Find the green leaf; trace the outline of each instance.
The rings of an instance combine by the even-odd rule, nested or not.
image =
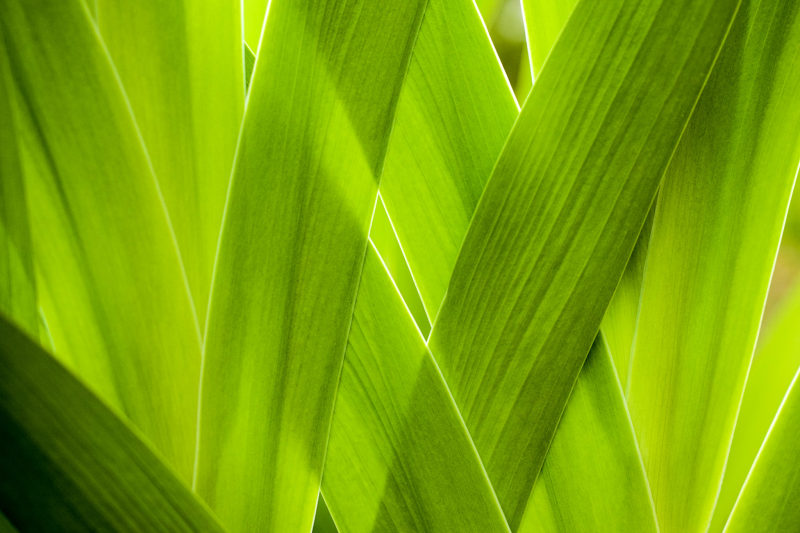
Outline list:
[[[244,38],[246,45],[252,49],[257,51],[260,39],[266,13],[272,0],[241,0],[242,10],[242,19],[244,31]]]
[[[128,416],[156,445],[185,480],[191,475],[200,357],[198,330],[169,222],[154,175],[117,77],[84,3],[78,0],[44,0],[37,2],[0,1],[0,29],[8,57],[18,119],[17,140],[25,172],[32,233],[39,274],[40,299],[58,356],[102,398]]]
[[[630,380],[629,405],[652,486],[662,532],[704,531],[710,520],[728,453],[745,379],[751,359],[800,153],[800,70],[797,63],[800,46],[800,3],[770,0],[744,1],[716,66],[667,173],[659,196],[648,253]]]
[[[311,529],[331,416],[383,161],[398,95],[426,3],[422,0],[388,6],[364,0],[325,2],[272,1],[258,53],[225,215],[212,294],[205,348],[196,488],[233,531],[286,531]]]
[[[800,337],[797,330],[800,319],[800,285],[796,285],[786,299],[782,308],[767,330],[763,342],[759,341],[759,347],[754,356],[745,387],[721,487],[720,492],[709,531],[718,532],[722,530],[765,436],[794,375],[800,367]]]
[[[204,324],[213,267],[227,188],[242,116],[245,96],[240,1],[183,0],[179,1],[147,0],[132,2],[113,0],[96,0],[98,26],[123,84],[160,185],[180,249],[200,323]]]
[[[39,324],[33,254],[29,225],[24,181],[14,132],[15,124],[9,90],[9,74],[4,45],[0,42],[0,124],[4,124],[0,131],[0,313],[10,317],[30,335],[38,336]]]
[[[652,500],[619,380],[614,372],[614,363],[601,334],[593,345],[577,381],[533,491],[520,527],[519,532],[550,531],[635,532],[658,531]]]
[[[697,3],[688,0],[677,2],[580,2],[525,104],[484,191],[457,260],[446,296],[428,342],[469,428],[512,528],[517,526],[561,414],[642,227],[664,171],[709,72],[738,4],[736,0]]]
[[[795,375],[764,442],[750,471],[724,530],[726,532],[795,531],[800,520],[800,463],[797,459],[797,442],[800,431],[800,391],[797,385],[799,371]]]
[[[332,425],[322,490],[341,531],[508,531],[502,512],[472,442],[438,369],[396,288],[392,283],[377,253],[369,248],[362,274]]]
[[[648,247],[655,210],[651,208],[628,264],[604,316],[601,328],[623,389],[627,391],[629,369],[636,325],[638,316],[640,299],[645,269]]]
[[[576,5],[579,0],[522,0],[523,14],[525,21],[529,53],[534,77],[538,78],[541,73],[544,63],[561,33]]]
[[[430,331],[430,321],[427,315],[412,274],[409,269],[405,254],[400,244],[391,220],[386,211],[381,196],[377,202],[369,234],[370,241],[374,244],[386,265],[390,275],[396,284],[404,301],[408,307],[417,325],[426,339]]]
[[[0,509],[10,523],[21,531],[122,531],[221,532],[222,528],[205,508],[132,430],[56,361],[0,316],[0,423]]]
[[[381,182],[381,195],[396,230],[429,317],[435,317],[445,293],[458,252],[475,206],[517,113],[515,102],[476,9],[468,2],[451,2],[444,0],[431,0],[412,57],[407,78],[398,106],[396,121]]]

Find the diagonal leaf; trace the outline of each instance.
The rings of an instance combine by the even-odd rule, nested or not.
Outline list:
[[[786,302],[767,330],[763,343],[759,340],[759,347],[755,354],[748,376],[718,499],[709,531],[718,532],[722,530],[765,436],[794,375],[800,367],[800,338],[797,329],[800,318],[800,284],[786,298]]]
[[[409,268],[404,250],[400,244],[394,226],[385,209],[384,203],[379,195],[370,229],[369,238],[376,248],[387,267],[390,275],[397,285],[403,299],[410,311],[423,336],[427,338],[430,331],[430,322],[420,296],[413,276]]]
[[[363,270],[333,419],[322,489],[341,531],[508,531],[502,512],[464,424],[420,333],[375,251],[369,248]]]
[[[325,2],[272,1],[250,86],[246,114],[223,224],[206,337],[196,488],[233,531],[293,531],[311,528],[336,389],[366,246],[368,230],[396,102],[426,1],[405,2],[389,7],[364,0]]]
[[[0,124],[4,124],[0,131],[0,313],[10,317],[30,335],[38,336],[39,322],[37,307],[36,287],[32,245],[29,226],[24,180],[16,141],[14,133],[15,128],[9,88],[10,77],[3,43],[0,41]]]
[[[629,370],[644,274],[648,247],[655,210],[651,208],[624,273],[616,289],[602,322],[602,329],[609,351],[612,356],[617,374],[624,390],[627,390]]]
[[[800,395],[796,384],[800,370],[795,375],[755,460],[724,529],[725,532],[796,531],[800,518],[800,464],[797,460],[797,443],[800,432]]]
[[[662,532],[702,531],[708,526],[727,457],[747,370],[753,353],[760,319],[800,155],[800,68],[800,4],[773,0],[746,0],[741,9],[702,98],[672,162],[659,197],[649,247],[630,380],[629,404],[652,487]]]
[[[185,479],[190,475],[195,436],[196,398],[200,359],[198,330],[169,222],[154,175],[120,85],[83,1],[76,0],[43,0],[36,2],[0,1],[0,31],[8,58],[18,119],[17,139],[25,172],[32,232],[39,271],[41,302],[58,356],[105,400],[125,414],[150,438]]]
[[[614,372],[614,363],[601,334],[594,342],[561,420],[518,531],[522,532],[549,531],[573,532],[577,531],[608,532],[637,531],[658,531],[652,500],[619,380]]]
[[[182,0],[178,1],[144,0],[133,2],[114,0],[96,0],[98,26],[124,86],[162,190],[185,266],[189,284],[201,325],[205,320],[209,289],[227,188],[242,115],[245,96],[240,1]]]
[[[0,316],[0,423],[0,511],[20,531],[122,531],[221,532],[221,528],[209,512],[131,429],[57,362],[7,321]]]
[[[473,437],[512,528],[517,526],[564,406],[638,236],[671,155],[705,81],[737,7],[738,1],[690,2],[581,2],[548,59],[556,68],[543,69],[501,154],[467,233],[429,343]]]
[[[429,316],[435,317],[447,288],[447,284],[472,213],[498,154],[517,114],[515,102],[476,10],[469,2],[431,0],[413,53],[408,75],[398,105],[397,117],[381,182],[381,194],[404,250]]]

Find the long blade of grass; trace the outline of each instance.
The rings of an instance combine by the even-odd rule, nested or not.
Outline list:
[[[233,531],[308,531],[313,519],[331,416],[385,151],[399,91],[426,4],[424,0],[385,5],[364,0],[313,2],[273,0],[259,47],[224,221],[213,285],[206,339],[196,488]]]
[[[785,304],[766,332],[766,337],[755,354],[747,380],[720,492],[709,531],[714,532],[722,531],[753,462],[795,373],[800,367],[800,336],[797,331],[800,320],[800,284],[787,297]]]
[[[431,0],[412,57],[406,82],[398,104],[397,117],[381,182],[381,195],[404,250],[429,317],[435,317],[445,293],[452,269],[474,208],[517,113],[514,97],[505,79],[479,15],[470,2]]]
[[[39,324],[33,256],[33,248],[29,227],[27,203],[22,168],[14,132],[15,128],[9,86],[10,78],[4,46],[0,41],[0,124],[4,124],[0,131],[0,313],[11,318],[30,335],[38,336]]]
[[[6,320],[0,316],[0,473],[0,509],[10,523],[21,531],[115,531],[126,532],[161,531],[214,533],[223,531],[211,514],[161,461],[144,441],[62,366]]]
[[[652,486],[662,531],[701,531],[708,527],[728,453],[744,383],[756,341],[759,323],[800,155],[800,68],[800,5],[790,2],[749,0],[744,3],[706,89],[667,174],[659,196],[648,253],[630,380],[629,405]]]
[[[363,270],[333,419],[322,489],[337,524],[344,531],[509,531],[504,516],[464,424],[420,333],[375,251],[369,249]]]
[[[797,460],[797,444],[800,431],[800,391],[797,384],[800,369],[793,378],[789,389],[779,407],[778,412],[758,453],[754,464],[737,499],[724,531],[728,532],[795,531],[800,520],[800,464]]]
[[[113,0],[96,0],[98,26],[124,86],[161,187],[181,252],[200,323],[204,324],[213,266],[227,188],[242,115],[245,95],[240,1],[183,0],[179,1],[143,0],[132,2]]]
[[[739,2],[735,0],[711,2],[580,2],[548,60],[563,67],[542,71],[501,154],[464,240],[442,307],[428,342],[470,430],[512,528],[516,528],[572,388],[641,229],[665,169],[715,59]]]
[[[17,140],[25,172],[32,233],[40,278],[41,301],[53,340],[63,361],[105,400],[129,417],[157,446],[185,480],[190,478],[195,437],[196,395],[200,362],[199,335],[181,264],[155,177],[117,77],[84,3],[78,0],[43,0],[39,2],[0,1],[0,31],[6,47],[17,112]]]
[[[562,418],[518,531],[523,532],[547,531],[568,533],[577,531],[608,532],[634,531],[639,532],[657,532],[658,528],[651,497],[620,383],[615,373],[613,361],[601,333],[595,341],[585,363]]]

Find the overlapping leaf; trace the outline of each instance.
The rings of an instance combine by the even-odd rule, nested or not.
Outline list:
[[[245,96],[240,2],[193,0],[166,1],[146,0],[131,2],[112,0],[96,0],[98,26],[123,84],[153,164],[175,232],[200,322],[204,322],[215,255],[227,188],[242,115]]]
[[[341,531],[469,531],[494,532],[509,531],[504,516],[464,424],[421,335],[376,253],[369,249],[363,270],[333,420],[323,483],[323,492]]]
[[[208,533],[223,532],[217,521],[138,436],[58,363],[5,319],[0,317],[0,424],[0,473],[0,530],[5,531],[3,516],[20,531],[117,531],[124,532],[159,531]]]
[[[195,435],[196,395],[200,358],[198,330],[171,228],[152,168],[112,65],[84,3],[78,0],[43,0],[39,2],[0,1],[0,29],[8,60],[16,120],[16,137],[25,174],[32,234],[40,280],[40,301],[59,357],[105,400],[125,413],[162,451],[185,480],[190,478]]]
[[[698,107],[671,164],[659,197],[648,252],[630,380],[629,404],[652,487],[662,532],[704,531],[708,526],[728,452],[746,374],[755,345],[758,327],[800,155],[800,100],[800,71],[797,67],[800,38],[800,4],[769,0],[744,2]]]
[[[723,40],[738,3],[725,1],[699,4],[691,2],[580,2],[548,60],[561,68],[542,70],[488,183],[464,241],[443,304],[428,342],[471,432],[512,528],[518,525],[529,494],[577,375],[600,325],[600,321],[632,251],[664,171]]]
[[[422,0],[387,6],[367,1],[296,2],[275,0],[271,3],[250,86],[246,113],[225,215],[211,299],[206,339],[196,487],[228,527],[235,531],[269,530],[290,531],[311,528],[330,420],[367,241],[368,229],[396,102],[426,2]]]

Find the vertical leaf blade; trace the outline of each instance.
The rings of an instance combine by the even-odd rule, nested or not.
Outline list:
[[[390,7],[363,0],[316,2],[272,1],[254,71],[224,222],[213,286],[205,349],[196,489],[233,531],[272,530],[309,530],[313,518],[330,421],[387,140],[400,87],[426,2],[406,2]]]

